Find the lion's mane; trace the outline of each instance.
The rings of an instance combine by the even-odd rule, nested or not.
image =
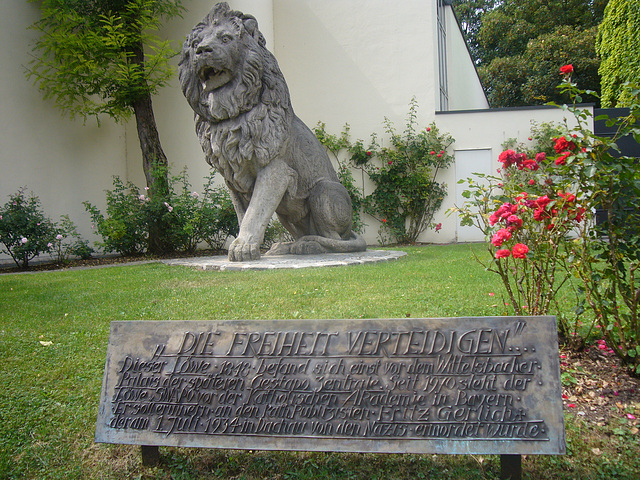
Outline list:
[[[185,96],[196,114],[196,130],[208,163],[219,171],[227,181],[239,192],[249,193],[256,177],[251,166],[254,162],[263,166],[269,163],[280,151],[288,135],[293,116],[288,89],[275,57],[265,48],[265,42],[254,17],[230,10],[226,4],[218,4],[201,23],[197,24],[185,41],[179,66],[179,79]],[[197,70],[202,67],[193,53],[199,36],[209,25],[220,25],[226,21],[240,36],[242,61],[233,63],[239,65],[233,73],[233,78],[227,85],[205,93]]]

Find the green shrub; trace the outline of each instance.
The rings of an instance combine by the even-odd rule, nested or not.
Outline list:
[[[27,195],[25,187],[21,187],[16,193],[9,196],[9,200],[4,206],[0,207],[0,242],[5,246],[1,251],[10,255],[18,267],[27,269],[29,261],[41,253],[49,250],[48,246],[53,240],[55,236],[54,226],[50,219],[42,212],[39,198],[31,192]]]
[[[376,185],[371,195],[363,196],[360,191],[352,195],[352,200],[356,209],[361,205],[365,212],[378,220],[381,224],[380,235],[383,244],[390,238],[401,244],[415,243],[420,235],[429,227],[433,227],[433,217],[440,207],[446,194],[446,186],[436,180],[439,171],[448,167],[453,161],[453,156],[447,151],[454,141],[450,135],[440,132],[434,123],[421,131],[417,130],[417,102],[412,98],[406,128],[402,134],[398,133],[390,120],[385,118],[385,129],[390,138],[390,146],[384,147],[380,146],[374,133],[367,148],[361,140],[352,143],[349,138],[349,127],[345,127],[340,137],[327,134],[322,123],[316,129],[316,134],[323,145],[336,156],[342,150],[346,150],[350,157],[350,165],[362,171]],[[345,164],[339,164],[341,179],[350,192],[356,191],[352,177]]]
[[[276,243],[293,242],[295,239],[291,234],[281,223],[278,219],[275,218],[271,220],[266,229],[264,239],[261,247],[265,249],[269,249]]]
[[[207,243],[209,247],[215,250],[219,250],[223,249],[228,238],[237,236],[239,232],[239,223],[234,207],[227,189],[223,187],[213,187],[213,175],[210,175],[204,188],[203,197],[199,209],[196,214],[197,223],[200,234],[199,240]]]
[[[191,188],[186,168],[177,175],[170,178],[169,191],[167,198],[156,200],[147,195],[147,190],[143,193],[131,182],[124,183],[119,177],[115,176],[113,182],[114,189],[106,191],[107,210],[104,216],[97,207],[88,202],[83,202],[103,240],[96,243],[107,252],[117,252],[123,255],[135,255],[145,253],[148,247],[149,229],[154,225],[163,224],[162,241],[168,251],[193,252],[201,242],[205,242],[215,249],[221,249],[229,236],[236,236],[239,230],[237,217],[228,193],[223,187],[213,188],[213,175],[207,177],[202,195]]]
[[[148,231],[147,218],[149,209],[147,205],[150,201],[148,196],[140,193],[137,186],[131,182],[124,183],[118,176],[113,176],[113,190],[106,190],[106,216],[103,215],[97,207],[86,201],[82,203],[90,215],[98,233],[102,238],[102,242],[95,243],[106,252],[117,252],[123,255],[134,255],[143,253],[146,249],[148,240]]]
[[[48,245],[50,255],[53,261],[59,264],[67,264],[71,256],[83,259],[90,258],[94,251],[89,245],[87,240],[81,238],[77,230],[76,226],[71,220],[68,215],[62,215],[59,222],[55,224],[54,230],[55,236]]]

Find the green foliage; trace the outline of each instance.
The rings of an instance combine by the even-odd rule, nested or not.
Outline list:
[[[617,107],[630,106],[634,100],[628,84],[632,83],[637,86],[640,75],[640,3],[635,0],[610,0],[605,10],[604,18],[599,27],[596,49],[602,60],[599,72],[601,76],[602,88],[602,107]]]
[[[228,238],[237,236],[239,232],[239,225],[237,215],[227,189],[223,187],[212,188],[212,175],[205,186],[202,200],[199,204],[200,214],[193,221],[199,226],[197,230],[201,232],[201,240],[207,243],[209,247],[215,250],[222,250]]]
[[[364,224],[361,217],[361,213],[364,207],[364,195],[362,189],[357,186],[348,162],[341,157],[340,152],[344,150],[348,150],[352,148],[350,141],[350,127],[347,123],[339,136],[330,134],[326,131],[324,123],[319,122],[317,126],[313,129],[314,133],[322,144],[333,157],[338,165],[337,173],[341,183],[347,190],[351,198],[353,213],[353,219],[352,228],[355,232],[362,233],[364,230]]]
[[[72,221],[68,215],[62,215],[59,222],[55,226],[55,236],[48,245],[51,258],[58,264],[67,264],[71,256],[83,259],[90,258],[94,251],[89,245],[88,241],[82,238],[78,232],[76,226]]]
[[[16,193],[9,195],[9,201],[0,208],[0,242],[5,247],[0,251],[10,255],[18,267],[27,269],[29,261],[41,253],[49,250],[49,245],[55,237],[55,226],[42,210],[39,198],[31,192],[26,193],[26,188],[22,187]]]
[[[550,101],[563,102],[569,98],[562,98],[556,89],[558,69],[564,64],[573,63],[582,84],[591,90],[598,91],[599,87],[598,69],[599,61],[595,52],[596,27],[600,21],[606,1],[568,0],[556,0],[545,2],[529,0],[507,0],[482,16],[481,27],[477,37],[479,45],[479,73],[492,107],[500,107],[544,104]],[[589,97],[584,101],[594,101],[596,97]]]
[[[536,36],[529,40],[523,50],[514,56],[498,57],[479,70],[483,83],[488,93],[490,103],[493,107],[538,105],[553,101],[558,102],[569,101],[568,97],[563,98],[561,92],[556,88],[559,70],[561,66],[572,62],[581,82],[597,91],[599,84],[598,70],[600,62],[595,53],[595,46],[596,27],[589,28],[561,26],[551,32]],[[587,102],[597,102],[597,97],[588,94],[583,100]]]
[[[478,41],[478,36],[484,15],[495,7],[498,2],[495,0],[453,0],[452,3],[454,7],[455,13],[461,25],[463,34],[471,52],[473,58],[477,60],[480,56],[480,45]]]
[[[145,208],[145,202],[147,197],[139,192],[138,187],[131,182],[124,183],[118,176],[113,176],[113,190],[106,190],[106,218],[97,207],[86,201],[82,203],[90,215],[98,234],[102,237],[103,241],[95,243],[106,252],[117,252],[123,255],[133,255],[145,252],[148,235],[145,219],[146,215]]]
[[[606,120],[608,127],[615,127],[616,132],[613,137],[600,137],[590,132],[590,116],[573,105],[567,108],[577,119],[577,126],[572,130],[576,145],[575,154],[570,156],[560,166],[560,173],[575,184],[583,207],[590,212],[600,209],[605,213],[600,220],[584,230],[573,246],[576,274],[581,281],[583,298],[578,308],[591,308],[602,329],[603,337],[621,359],[640,373],[640,260],[640,174],[638,159],[620,155],[616,143],[619,139],[629,135],[640,141],[640,90],[630,90],[631,97],[629,114],[611,118],[604,116],[598,119]],[[567,77],[561,88],[568,91],[575,100],[585,94]]]
[[[83,202],[103,240],[97,244],[107,252],[117,252],[123,255],[135,255],[144,253],[148,248],[149,230],[154,225],[161,224],[165,226],[163,237],[171,251],[194,252],[199,242],[206,242],[215,250],[223,247],[228,237],[237,235],[239,228],[237,218],[227,190],[221,187],[213,188],[213,176],[207,177],[202,194],[191,189],[186,169],[178,175],[170,178],[169,186],[170,190],[166,199],[157,200],[147,195],[148,189],[143,193],[131,182],[124,183],[119,177],[115,176],[113,182],[113,190],[106,190],[106,216],[102,214],[98,208],[88,202]]]
[[[454,157],[447,151],[454,140],[450,135],[443,133],[433,124],[421,131],[417,132],[417,104],[414,98],[410,104],[407,124],[404,132],[399,134],[389,119],[385,119],[385,128],[390,140],[389,147],[383,147],[378,144],[376,136],[372,135],[370,144],[366,149],[361,139],[351,144],[348,125],[340,137],[327,135],[322,124],[315,130],[322,144],[335,154],[341,150],[346,150],[350,156],[349,162],[351,166],[361,170],[375,185],[374,191],[365,197],[358,197],[353,205],[362,205],[365,212],[378,220],[381,224],[380,236],[383,243],[390,237],[400,244],[415,243],[422,232],[432,226],[433,217],[440,207],[446,194],[446,186],[436,181],[439,170],[449,167]],[[350,175],[346,164],[341,164],[339,169],[345,177]],[[351,177],[347,177],[347,187],[357,191]]]
[[[43,33],[35,45],[36,56],[31,61],[27,76],[37,84],[47,98],[53,99],[63,112],[72,117],[79,115],[84,118],[106,114],[117,120],[128,117],[132,112],[132,104],[144,96],[152,94],[165,84],[174,72],[168,61],[176,52],[155,34],[162,19],[179,15],[183,8],[179,0],[112,0],[108,1],[44,0],[40,6],[42,18],[31,27]],[[144,45],[148,51],[143,54]]]
[[[281,223],[278,219],[273,219],[268,225],[266,229],[264,238],[263,243],[260,247],[269,250],[275,243],[284,242],[293,242],[295,239]]]

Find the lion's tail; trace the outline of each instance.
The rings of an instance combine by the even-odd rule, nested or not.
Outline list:
[[[340,239],[340,240],[314,235],[303,236],[295,242],[315,242],[328,251],[326,252],[337,253],[345,253],[365,251],[367,247],[366,242],[362,236],[352,231],[348,239]]]

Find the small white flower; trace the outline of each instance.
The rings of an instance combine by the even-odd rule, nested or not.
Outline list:
[[[191,195],[193,198],[197,198],[199,197],[199,193],[195,191],[194,192],[193,191]]]
[[[59,234],[55,237],[57,241],[58,240],[62,240],[64,238],[63,235]]]
[[[21,239],[21,243],[24,244],[28,243],[28,239],[26,237],[22,237]]]
[[[167,208],[169,212],[172,212],[173,208],[168,202],[164,202],[164,204]]]
[[[142,194],[138,196],[139,200],[144,201],[146,198],[144,194]]]
[[[52,248],[53,246],[53,245],[50,241],[47,245],[47,248]]]

